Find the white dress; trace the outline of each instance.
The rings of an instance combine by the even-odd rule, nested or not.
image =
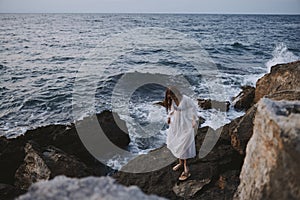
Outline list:
[[[172,153],[176,157],[180,159],[185,159],[192,158],[196,156],[195,141],[195,132],[198,126],[197,120],[198,122],[197,107],[195,103],[194,103],[192,99],[184,95],[183,94],[182,100],[177,107],[174,101],[173,101],[169,115],[171,121],[169,125],[169,129],[167,131],[167,141],[166,143],[168,148]],[[196,126],[197,127],[193,128],[193,116],[195,120]]]

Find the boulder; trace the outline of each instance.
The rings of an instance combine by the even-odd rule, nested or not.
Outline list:
[[[15,185],[20,188],[24,190],[28,189],[28,188],[32,183],[37,182],[43,180],[48,180],[50,177],[50,170],[41,157],[41,156],[38,151],[34,149],[32,144],[28,143],[25,146],[25,154],[24,162],[17,170],[15,174]]]
[[[50,125],[37,128],[32,130],[28,130],[25,134],[16,138],[8,139],[4,137],[0,137],[0,181],[4,184],[12,185],[15,184],[20,188],[26,189],[33,182],[54,177],[61,174],[72,177],[95,176],[103,176],[114,171],[101,162],[100,162],[90,154],[82,143],[74,124],[68,125]],[[113,113],[109,111],[105,111],[101,114],[97,114],[97,119],[105,131],[105,133],[110,140],[121,148],[126,148],[130,141],[128,135],[114,124]],[[119,119],[121,123],[125,124],[125,122]],[[18,194],[8,194],[13,196]],[[83,119],[88,121],[88,118]]]
[[[98,199],[121,200],[163,200],[165,199],[154,195],[147,195],[143,193],[140,189],[135,186],[125,187],[115,183],[113,179],[109,177],[102,177],[98,178],[94,177],[88,177],[80,179],[72,178],[68,178],[64,176],[58,176],[52,180],[48,181],[43,181],[32,185],[27,193],[17,198],[17,200],[45,200],[43,199],[52,200],[70,199],[75,200],[90,199],[94,200]]]
[[[292,91],[298,94],[299,94],[300,82],[300,61],[290,63],[286,64],[280,64],[276,65],[271,68],[271,72],[265,75],[257,81],[256,85],[254,103],[257,103],[260,99],[266,95],[272,95],[279,92],[288,91],[289,91],[284,94],[290,93],[291,90]],[[275,95],[277,98],[277,100],[284,99],[285,99],[282,92],[281,94]],[[287,95],[290,96],[289,94]]]
[[[252,106],[245,114],[237,120],[234,120],[237,122],[236,126],[231,128],[228,134],[230,135],[231,140],[231,144],[234,149],[237,150],[240,154],[245,155],[246,147],[247,144],[253,133],[254,120],[256,111],[256,106]]]
[[[0,183],[0,199],[3,200],[13,200],[15,197],[25,193],[26,191],[12,185]]]
[[[259,101],[257,108],[257,112],[254,123],[254,132],[247,146],[245,159],[240,176],[240,184],[236,193],[235,194],[235,199],[251,199],[255,200],[270,199],[280,199],[284,200],[295,199],[300,199],[300,119],[300,101],[275,101],[264,98]]]
[[[251,86],[243,86],[241,87],[242,91],[234,98],[233,99],[234,108],[239,111],[244,110],[248,110],[254,103],[255,92],[255,88]]]
[[[229,110],[230,102],[228,101],[219,101],[208,99],[198,99],[198,106],[205,110],[210,109],[214,109],[226,112],[227,111]]]
[[[231,199],[239,183],[239,175],[244,156],[240,154],[231,144],[231,138],[230,133],[232,133],[234,128],[239,125],[240,118],[217,130],[207,127],[199,128],[195,139],[196,143],[197,157],[188,160],[188,165],[192,174],[187,181],[181,183],[178,179],[183,169],[174,172],[172,168],[178,161],[165,146],[159,149],[152,151],[147,154],[139,156],[131,161],[118,172],[112,176],[120,183],[127,186],[132,185],[136,185],[142,189],[146,194],[156,194],[171,199]],[[220,137],[213,149],[203,158],[199,159],[199,150],[206,136],[210,137],[214,135],[217,137],[217,132],[221,132]],[[247,141],[241,140],[242,145],[245,146]],[[154,170],[150,171],[151,167]],[[161,185],[163,182],[163,188]]]

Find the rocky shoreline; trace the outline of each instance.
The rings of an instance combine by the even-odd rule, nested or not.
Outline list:
[[[64,175],[68,177],[80,178],[90,176],[111,176],[120,184],[127,186],[136,185],[146,194],[153,194],[170,199],[243,199],[247,198],[262,199],[273,199],[277,197],[284,199],[295,199],[300,198],[300,180],[294,177],[299,177],[300,157],[299,147],[300,135],[299,119],[300,107],[300,61],[272,66],[271,72],[258,80],[255,88],[248,86],[242,87],[242,91],[233,101],[235,110],[245,110],[245,115],[236,119],[217,130],[207,127],[199,128],[196,137],[196,146],[199,151],[207,133],[213,135],[220,131],[220,137],[216,144],[206,157],[190,159],[189,164],[192,175],[186,182],[179,182],[178,178],[181,172],[173,172],[172,167],[175,162],[155,171],[144,173],[127,173],[122,171],[116,172],[95,159],[84,147],[78,135],[74,124],[69,126],[61,125],[51,125],[28,131],[22,136],[12,139],[0,138],[0,199],[12,199],[26,192],[31,187],[38,187],[31,184],[43,180],[50,180],[59,175]],[[119,147],[125,149],[130,141],[128,135],[118,128],[110,111],[106,111],[96,115],[98,120],[110,140]],[[167,158],[173,159],[165,146],[144,155],[142,155],[131,161],[124,167],[142,169],[150,166],[140,161],[140,159],[149,162],[163,162]],[[229,108],[228,102],[217,102],[209,100],[199,99],[199,105],[204,109],[216,108],[225,111]],[[270,132],[266,123],[272,120],[271,127],[275,127],[280,131],[265,137],[264,135],[266,131]],[[273,155],[277,155],[273,163],[265,165],[261,158],[265,158],[267,163]],[[274,190],[280,190],[280,180],[284,184],[285,192],[279,192]],[[262,148],[255,148],[255,144],[260,144]],[[269,155],[263,153],[267,151],[274,152]],[[250,155],[262,155],[256,157]],[[250,170],[254,168],[258,171]]]

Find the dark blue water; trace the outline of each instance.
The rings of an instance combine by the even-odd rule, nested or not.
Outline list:
[[[69,123],[81,117],[106,109],[112,109],[111,95],[121,77],[128,73],[137,73],[138,77],[143,77],[144,73],[162,75],[171,85],[178,75],[182,75],[189,83],[189,89],[193,91],[193,98],[212,98],[218,100],[229,100],[240,91],[239,86],[247,84],[254,85],[257,79],[268,72],[271,65],[298,60],[300,55],[300,16],[242,15],[222,15],[124,14],[0,14],[0,21],[0,134],[9,137],[21,134],[28,129],[47,124],[62,123]],[[147,138],[139,136],[140,132],[135,125],[140,123],[143,127],[153,122],[152,129],[163,127],[165,113],[164,109],[152,105],[154,101],[162,100],[165,88],[157,84],[149,84],[138,88],[132,95],[128,104],[129,108],[129,115],[121,117],[127,121],[131,136],[136,139],[134,145],[137,152],[154,147],[164,142],[164,135],[162,130],[158,135]],[[92,106],[81,112],[82,116],[72,114],[72,104],[74,97],[82,91],[87,91],[91,88],[94,93],[95,101]],[[200,111],[207,120],[207,125],[217,127],[242,114],[231,109],[224,119],[220,118],[218,111]],[[204,56],[214,63],[214,69],[208,67],[207,63],[201,64]],[[73,89],[77,83],[82,83],[79,88]],[[222,92],[213,89],[222,86]],[[83,104],[90,103],[87,99]]]

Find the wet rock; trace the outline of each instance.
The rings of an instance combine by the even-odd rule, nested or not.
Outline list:
[[[53,146],[48,147],[42,151],[42,158],[50,170],[51,171],[50,178],[54,178],[56,176],[60,175],[64,175],[70,177],[84,177],[93,174],[93,170],[88,167],[82,162],[75,157],[75,156],[67,154],[61,150]]]
[[[97,115],[97,117],[101,127],[106,135],[112,143],[121,148],[126,149],[126,148],[130,142],[130,138],[128,134],[128,132],[125,121],[121,120],[119,116],[120,115],[115,114],[110,111],[104,111]],[[125,130],[126,132],[122,131]],[[117,120],[118,124],[116,122]],[[122,129],[119,128],[121,127]]]
[[[256,200],[261,199],[280,199],[284,200],[293,199],[300,199],[300,141],[300,101],[275,101],[264,98],[263,97],[258,104],[257,112],[254,123],[254,132],[247,146],[245,160],[242,169],[240,177],[241,182],[235,195],[235,199],[252,199]]]
[[[236,125],[229,133],[231,139],[231,143],[232,147],[236,150],[241,154],[245,155],[246,146],[253,133],[254,120],[256,112],[256,106],[252,106],[245,114],[245,115],[239,118]]]
[[[15,197],[25,193],[26,191],[12,185],[11,185],[0,183],[0,199],[3,200],[13,200]]]
[[[241,88],[242,90],[233,100],[234,107],[235,109],[240,111],[241,110],[248,110],[254,103],[255,92],[255,88],[251,86],[242,86]]]
[[[74,124],[69,125],[50,125],[37,128],[33,130],[29,130],[23,135],[16,138],[7,139],[4,137],[0,137],[0,180],[3,184],[16,185],[23,188],[27,188],[31,183],[43,179],[48,179],[49,174],[47,170],[40,174],[42,166],[44,171],[47,166],[50,171],[50,179],[57,175],[62,174],[72,177],[80,177],[92,175],[95,176],[102,176],[112,172],[113,170],[97,160],[90,154],[82,143]],[[111,135],[111,141],[120,146],[118,147],[125,148],[129,143],[129,135],[120,129],[115,127],[116,125],[113,120],[113,115],[111,111],[106,111],[101,114],[98,114],[96,120],[98,120],[109,139]],[[125,123],[121,119],[120,123]]]
[[[26,143],[24,140],[16,139],[11,139],[9,140],[4,137],[0,137],[0,182],[8,184],[13,185],[15,181],[15,173],[16,171],[23,162],[25,155],[24,148]]]
[[[214,109],[222,111],[224,111],[224,112],[229,110],[230,102],[228,101],[223,101],[225,102],[219,101],[208,99],[198,99],[198,103],[199,107],[200,107],[205,110],[210,109]]]
[[[102,177],[98,178],[94,177],[90,177],[79,179],[72,178],[68,178],[64,176],[59,176],[54,179],[50,181],[45,181],[37,183],[31,186],[28,192],[22,196],[18,197],[18,200],[43,200],[45,199],[50,200],[73,199],[71,200],[94,199],[104,199],[117,200],[121,199],[128,200],[162,200],[165,199],[154,195],[149,196],[144,194],[140,189],[135,186],[125,187],[115,183],[113,179],[109,177]]]
[[[38,151],[37,152],[29,142],[25,146],[25,153],[26,155],[24,159],[24,163],[17,169],[15,176],[15,185],[20,188],[26,190],[32,183],[43,180],[48,180],[50,177],[50,170],[41,157]]]
[[[215,199],[232,198],[235,191],[239,183],[239,174],[242,164],[244,156],[238,153],[236,149],[232,147],[230,134],[237,125],[240,119],[238,119],[233,122],[217,130],[207,127],[199,128],[196,137],[197,157],[188,160],[188,164],[191,174],[186,184],[181,183],[178,179],[183,170],[182,168],[175,172],[171,168],[178,162],[172,155],[167,153],[166,146],[162,147],[160,151],[156,150],[145,155],[141,155],[123,167],[131,170],[133,166],[138,169],[134,171],[139,172],[138,168],[148,169],[147,165],[161,166],[161,168],[155,169],[153,171],[141,173],[132,173],[120,171],[113,175],[113,176],[118,182],[127,186],[132,185],[136,185],[142,189],[146,194],[156,194],[171,199],[182,199],[186,198],[193,199]],[[217,135],[218,130],[221,132],[216,144],[210,152],[203,158],[199,158],[199,150],[206,136]],[[219,181],[221,175],[226,182],[221,192],[220,193]],[[142,158],[152,162],[143,163]],[[202,180],[210,180],[209,183],[205,181]],[[161,185],[163,182],[163,188]]]
[[[265,75],[257,81],[256,85],[254,102],[257,103],[260,99],[266,95],[272,95],[279,92],[287,91],[293,91],[298,94],[299,94],[300,82],[300,61],[290,63],[286,64],[280,64],[276,65],[271,68],[271,72]],[[279,99],[278,98],[284,99],[283,93],[276,95],[278,101]],[[288,92],[285,94],[289,93],[291,92]],[[287,95],[290,96],[292,95]]]

